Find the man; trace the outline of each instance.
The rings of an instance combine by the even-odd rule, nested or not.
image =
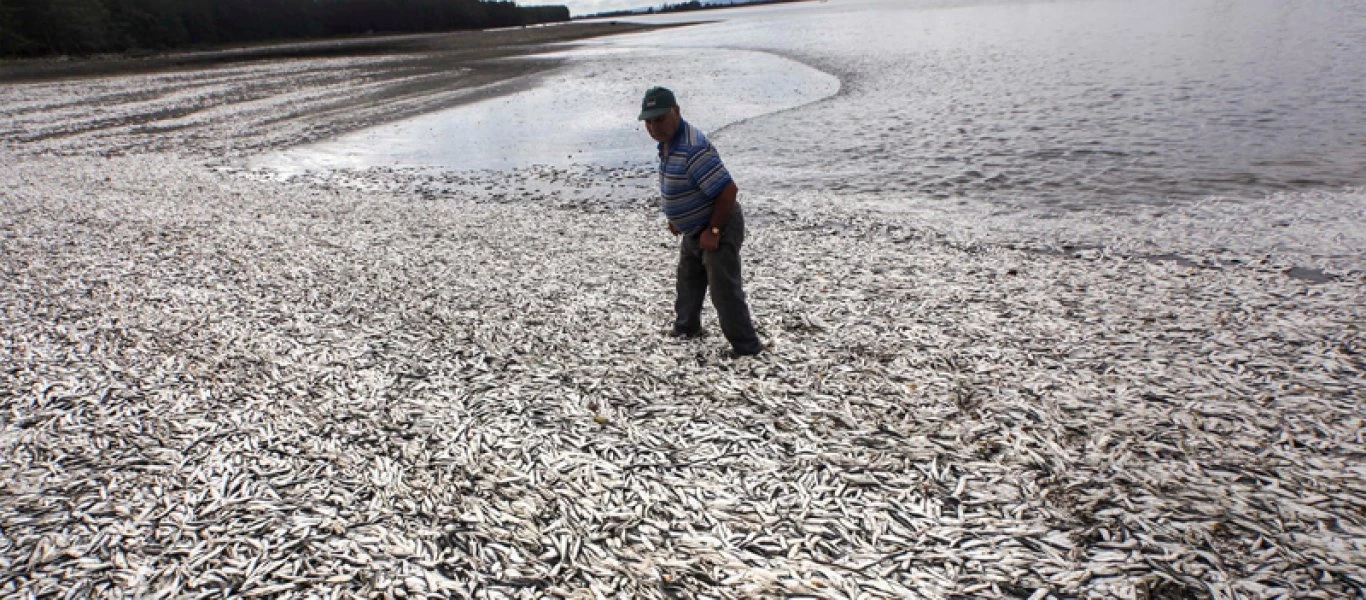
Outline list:
[[[656,86],[645,93],[639,118],[658,145],[661,203],[671,233],[682,236],[677,274],[676,318],[671,335],[682,337],[702,336],[701,312],[708,287],[723,332],[737,355],[754,355],[764,350],[755,332],[743,289],[739,252],[744,239],[744,221],[737,199],[738,190],[715,148],[704,135],[681,118],[681,112],[672,91]]]

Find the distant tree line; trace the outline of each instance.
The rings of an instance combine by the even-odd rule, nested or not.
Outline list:
[[[682,12],[717,7],[731,7],[732,3],[718,4],[714,4],[704,3],[697,0],[673,4],[664,4],[661,9],[661,12]]]
[[[570,20],[567,6],[519,6],[510,1],[452,0],[0,0],[0,56],[35,56],[51,54],[85,54],[143,49],[152,50],[256,41],[376,33],[425,32],[511,26]]]
[[[584,18],[590,18],[637,15],[642,14],[668,13],[731,8],[753,5],[795,2],[803,0],[733,0],[709,3],[698,0],[689,1],[673,4],[664,4],[658,7],[651,7],[644,9],[621,10],[595,13]]]

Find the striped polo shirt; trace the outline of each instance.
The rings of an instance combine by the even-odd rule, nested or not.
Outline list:
[[[681,121],[678,131],[668,145],[666,155],[664,143],[658,145],[660,160],[659,166],[661,205],[666,216],[678,231],[686,235],[694,234],[709,224],[715,199],[733,180],[721,160],[720,154],[701,131],[693,127],[685,121]]]

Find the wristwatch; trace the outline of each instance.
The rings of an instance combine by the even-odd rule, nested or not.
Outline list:
[[[721,231],[719,227],[711,227],[710,231],[715,235],[720,235]]]

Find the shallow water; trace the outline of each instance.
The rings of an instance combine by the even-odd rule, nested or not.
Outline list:
[[[768,188],[924,198],[959,197],[1056,207],[1181,203],[1209,197],[1262,198],[1281,191],[1342,189],[1366,184],[1366,60],[1366,5],[1348,0],[1289,3],[1267,0],[987,2],[955,1],[838,0],[639,19],[661,21],[716,19],[720,22],[591,42],[569,52],[569,65],[530,91],[374,130],[269,159],[277,164],[301,166],[439,165],[454,169],[503,168],[543,163],[639,166],[652,160],[652,144],[632,118],[641,91],[655,82],[674,86],[688,118],[710,132],[733,169]]]
[[[599,46],[545,55],[544,59],[564,59],[566,64],[530,89],[385,126],[363,130],[335,140],[264,157],[261,161],[283,171],[380,166],[431,166],[457,170],[500,170],[537,165],[563,166],[581,164],[609,167],[638,166],[653,153],[653,142],[637,119],[641,92],[657,83],[687,89],[687,119],[709,130],[802,105],[836,94],[840,86],[838,78],[789,58],[767,52],[726,49],[657,48],[643,53],[638,48]],[[660,64],[682,65],[665,77],[657,74]]]

